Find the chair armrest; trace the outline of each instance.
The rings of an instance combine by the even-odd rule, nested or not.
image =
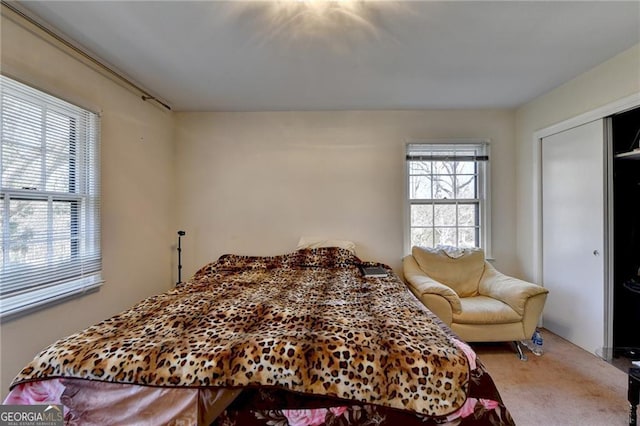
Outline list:
[[[520,315],[524,315],[526,305],[529,298],[542,294],[547,294],[548,290],[542,286],[505,275],[496,270],[490,263],[486,262],[485,271],[479,284],[479,294],[491,297],[499,300],[507,304],[512,308]]]
[[[413,257],[409,255],[403,259],[403,271],[404,277],[410,288],[415,295],[422,300],[422,296],[431,295],[436,295],[445,299],[450,305],[453,313],[460,313],[462,309],[459,297],[451,288],[427,276],[421,269]]]

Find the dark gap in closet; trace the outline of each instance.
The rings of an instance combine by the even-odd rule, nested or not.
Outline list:
[[[612,116],[612,129],[614,158],[613,163],[613,195],[614,211],[613,215],[614,235],[614,260],[613,271],[614,293],[613,331],[613,347],[640,347],[640,180],[640,155],[633,159],[616,158],[615,155],[631,151],[638,148],[638,132],[640,132],[640,107],[629,111]]]

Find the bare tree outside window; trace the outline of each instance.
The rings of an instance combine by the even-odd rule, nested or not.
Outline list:
[[[482,182],[482,175],[484,168],[483,144],[474,145],[410,144],[407,152],[410,214],[410,246],[435,247],[439,245],[446,245],[460,247],[481,247],[482,222],[481,218],[483,197]]]
[[[2,245],[7,251],[7,266],[35,265],[71,260],[72,254],[73,226],[77,218],[72,215],[71,204],[82,201],[82,194],[74,193],[77,159],[76,138],[76,117],[62,114],[43,105],[28,101],[6,93],[2,99],[2,180],[3,186],[23,191],[8,198],[8,234]],[[65,195],[61,199],[56,194]]]
[[[0,316],[4,319],[71,295],[82,294],[101,285],[99,158],[99,118],[97,114],[0,75],[0,214]]]

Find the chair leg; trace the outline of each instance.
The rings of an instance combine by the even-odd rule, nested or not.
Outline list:
[[[518,358],[522,361],[526,361],[528,360],[527,356],[523,352],[521,343],[518,341],[513,341],[517,354]]]

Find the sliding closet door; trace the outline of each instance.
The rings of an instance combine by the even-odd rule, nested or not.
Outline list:
[[[588,351],[593,352],[604,345],[605,315],[605,231],[604,226],[605,204],[605,150],[603,120],[598,120],[542,139],[543,267],[544,286],[550,290],[544,311],[543,320],[544,327]]]

